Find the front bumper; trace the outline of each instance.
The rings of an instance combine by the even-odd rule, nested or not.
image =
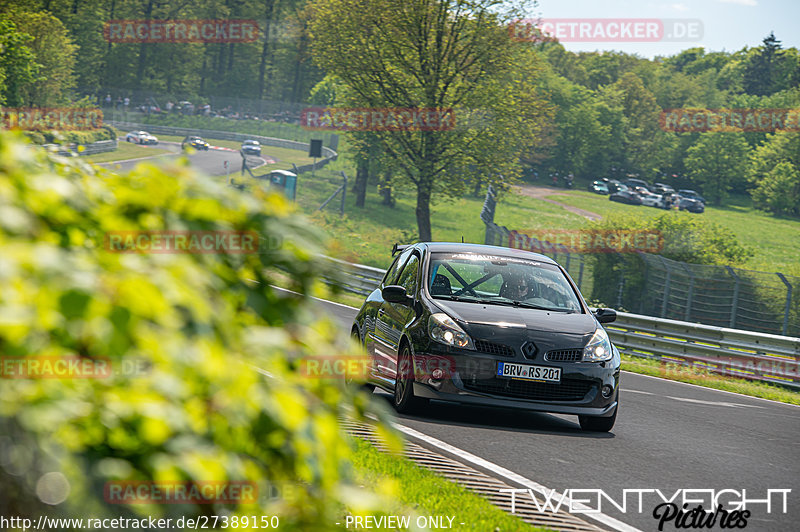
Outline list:
[[[415,353],[415,371],[414,394],[419,397],[471,405],[510,408],[553,413],[607,417],[612,416],[616,411],[620,373],[620,359],[618,351],[614,347],[614,357],[609,361],[602,363],[576,362],[552,362],[543,360],[540,356],[532,360],[519,356],[511,357],[497,356],[471,351],[441,348],[431,345],[430,353]],[[502,378],[495,375],[498,361],[561,368],[561,383],[548,383]],[[444,373],[443,378],[433,379],[432,368],[441,368]],[[613,389],[609,397],[602,397],[601,390],[603,386],[609,386]]]

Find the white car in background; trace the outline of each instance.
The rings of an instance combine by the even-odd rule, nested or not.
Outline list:
[[[665,208],[666,204],[663,195],[655,194],[647,192],[649,193],[641,193],[640,196],[643,205],[653,207],[661,208]]]
[[[124,139],[128,142],[132,142],[144,145],[143,144],[154,145],[158,144],[158,139],[151,134],[145,131],[135,131],[127,133]]]

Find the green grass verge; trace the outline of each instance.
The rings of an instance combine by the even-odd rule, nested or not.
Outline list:
[[[168,150],[150,147],[145,148],[131,143],[120,140],[116,151],[101,153],[84,157],[86,161],[94,163],[114,162],[166,154]]]
[[[698,215],[729,229],[735,234],[741,243],[754,249],[755,254],[742,265],[743,268],[766,271],[779,271],[785,274],[800,275],[800,220],[776,217],[754,208],[750,199],[742,195],[729,199],[728,205],[721,207],[707,206],[705,212]],[[663,214],[664,210],[642,206],[632,206],[609,201],[607,196],[602,196],[585,191],[573,190],[549,197],[565,204],[585,209],[606,216],[610,214],[635,212],[639,216],[654,217]],[[499,205],[498,211],[505,206]]]
[[[386,513],[392,515],[410,515],[412,524],[416,522],[417,516],[447,516],[454,517],[452,524],[454,530],[500,531],[531,531],[544,530],[532,526],[494,506],[487,500],[471,492],[463,487],[417,465],[404,457],[380,452],[367,442],[354,437],[356,451],[353,463],[360,481],[367,486],[380,486],[391,491],[399,507],[387,509]]]
[[[716,375],[707,371],[682,366],[672,363],[668,363],[622,354],[622,369],[628,371],[702,386],[791,404],[800,405],[800,392],[796,392],[783,387],[761,382],[738,379]]]

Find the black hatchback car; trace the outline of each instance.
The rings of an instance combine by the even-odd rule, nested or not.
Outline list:
[[[366,299],[353,324],[352,335],[362,343],[371,361],[367,382],[394,394],[393,405],[400,413],[414,410],[431,399],[483,406],[520,408],[537,411],[578,415],[582,429],[596,431],[610,431],[617,416],[620,356],[601,324],[616,320],[616,312],[610,309],[590,311],[574,282],[563,268],[545,255],[515,249],[460,243],[423,243],[394,247],[398,254],[378,287]]]

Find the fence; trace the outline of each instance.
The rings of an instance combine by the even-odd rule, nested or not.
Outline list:
[[[219,140],[230,140],[239,142],[250,139],[259,141],[263,145],[309,152],[309,143],[270,137],[222,131],[205,130],[193,128],[182,128],[117,121],[105,121],[106,124],[125,130],[139,130],[144,129],[155,134],[178,136],[198,135],[208,138]],[[323,145],[322,150],[323,158],[314,163],[296,167],[297,174],[321,168],[338,158],[337,152]]]
[[[726,266],[693,264],[671,260],[658,255],[643,252],[588,254],[572,252],[565,246],[535,239],[489,221],[486,225],[486,244],[524,249],[544,254],[558,261],[573,278],[583,294],[594,300],[649,316],[778,334],[800,336],[800,278],[780,273],[760,272]]]
[[[795,338],[691,323],[623,312],[618,312],[616,321],[605,327],[612,341],[621,352],[634,356],[648,358],[682,366],[694,371],[698,370],[735,377],[774,383],[800,388],[800,338]],[[336,285],[349,292],[365,296],[377,288],[384,274],[384,270],[325,257],[337,271],[324,275],[325,283]]]

